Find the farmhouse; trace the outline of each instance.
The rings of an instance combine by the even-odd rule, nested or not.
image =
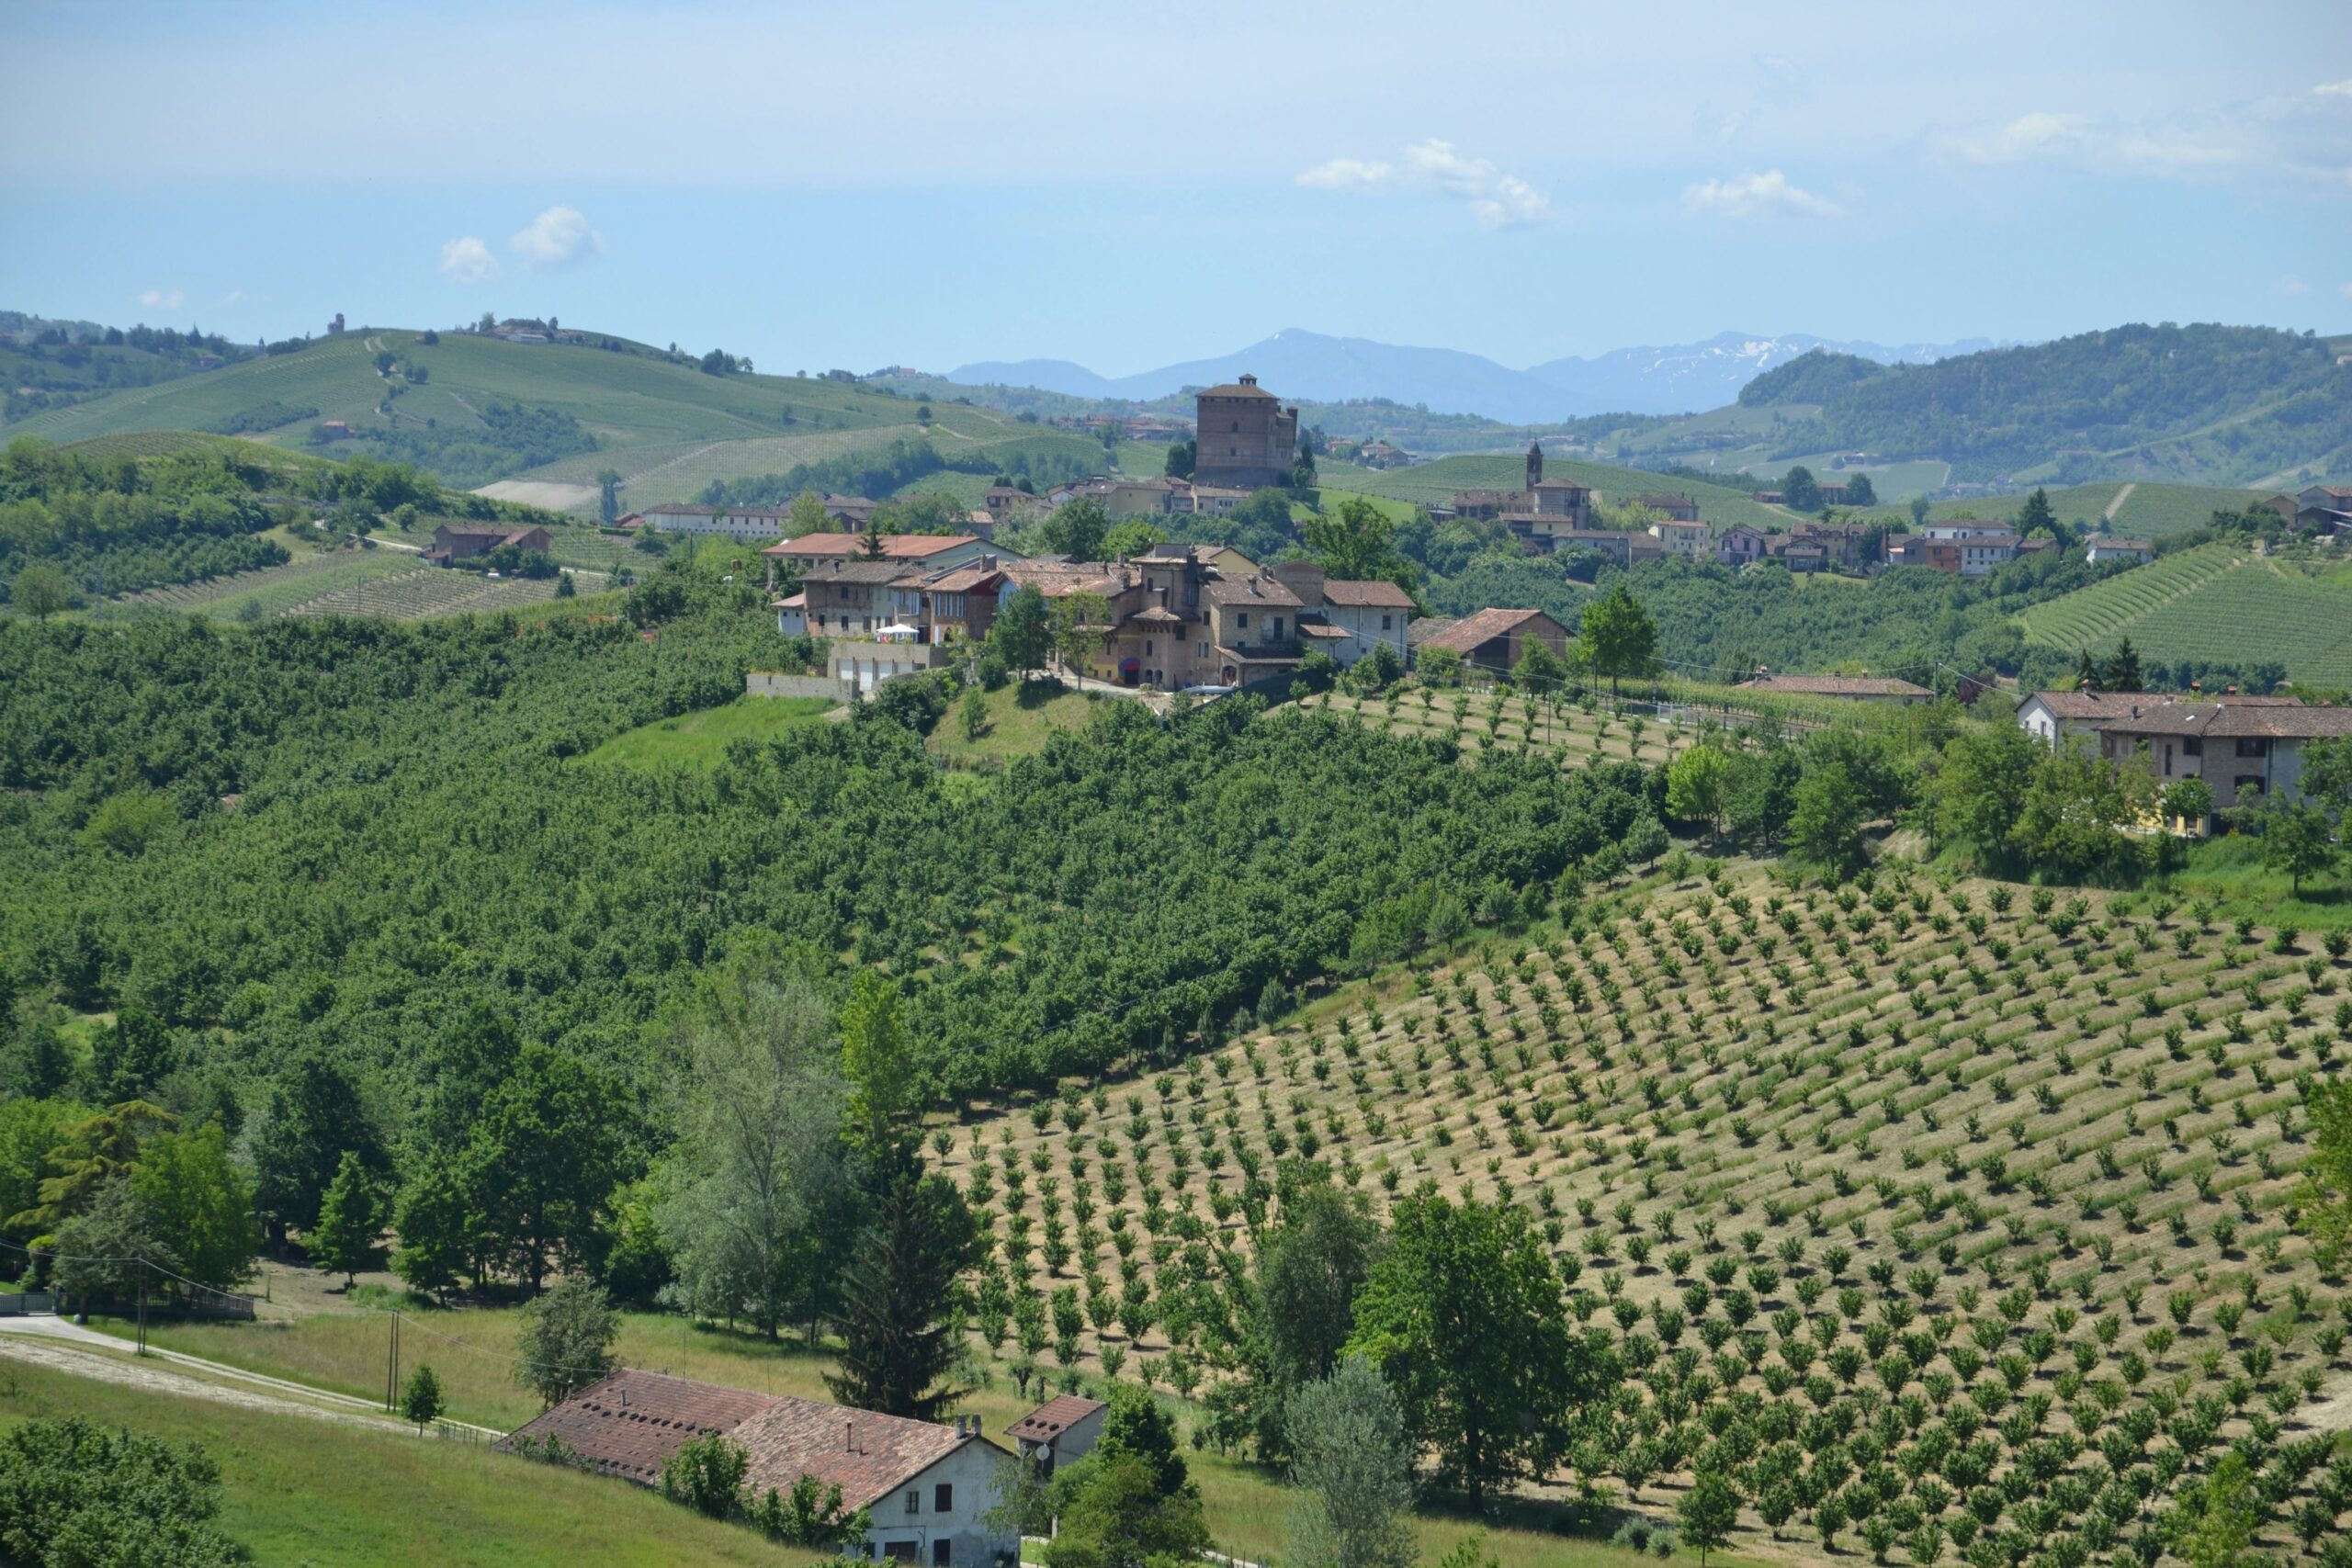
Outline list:
[[[1015,1439],[1020,1459],[1035,1463],[1041,1479],[1050,1479],[1057,1463],[1078,1461],[1091,1451],[1101,1436],[1107,1404],[1098,1400],[1068,1394],[1053,1398],[1005,1429],[1005,1435]]]
[[[1898,679],[1869,676],[1803,675],[1773,674],[1761,671],[1756,677],[1739,683],[1739,688],[1762,694],[1821,697],[1905,706],[1932,700],[1934,694],[1929,689]]]
[[[2154,705],[2207,702],[2201,694],[2177,695],[2138,693],[2103,693],[2086,690],[2046,690],[2029,694],[2017,709],[2017,722],[2045,744],[2053,745],[2063,737],[2094,737],[2108,720],[2132,717]],[[2242,695],[2233,689],[2212,700],[2241,707],[2294,707],[2301,705],[2299,699],[2283,696]]]
[[[1500,521],[1523,540],[1551,541],[1551,547],[1557,549],[1557,538],[1564,533],[1589,528],[1594,494],[1591,488],[1568,479],[1545,479],[1544,455],[1538,441],[1531,444],[1524,459],[1525,487],[1521,491],[1463,491],[1453,493],[1451,509],[1455,516]]]
[[[1251,491],[1287,483],[1297,448],[1298,410],[1281,406],[1278,400],[1260,387],[1254,375],[1243,374],[1237,382],[1208,389],[1196,394],[1195,482],[1199,484]]]
[[[1875,563],[1877,541],[1883,536],[1880,525],[1859,523],[1824,523],[1801,521],[1790,527],[1789,538],[1822,547],[1826,560],[1851,570]]]
[[[2314,485],[2296,494],[2297,509],[2294,521],[2299,527],[2326,533],[2352,522],[2352,487]]]
[[[1664,548],[1655,535],[1629,530],[1598,529],[1560,529],[1546,536],[1555,553],[1589,549],[1610,558],[1622,566],[1662,558]]]
[[[1507,674],[1522,659],[1528,648],[1538,641],[1564,659],[1571,633],[1544,613],[1534,609],[1489,608],[1437,626],[1425,636],[1411,638],[1414,649],[1424,656],[1430,649],[1441,649],[1458,654],[1465,665],[1493,675]]]
[[[790,1396],[764,1394],[646,1371],[624,1371],[613,1374],[543,1414],[498,1443],[500,1449],[560,1440],[585,1468],[649,1486],[658,1484],[664,1463],[689,1440],[718,1434],[742,1448],[750,1459],[744,1483],[753,1495],[787,1491],[804,1475],[840,1488],[845,1509],[870,1509],[872,1529],[854,1554],[953,1568],[989,1568],[1017,1557],[1018,1539],[986,1520],[998,1503],[998,1480],[1013,1456],[983,1436],[977,1418],[945,1425],[910,1420]]]
[[[456,560],[480,557],[506,547],[543,554],[549,550],[549,536],[543,526],[516,527],[498,525],[445,525],[435,528],[433,545],[423,557],[429,565],[447,565]]]
[[[2212,702],[2146,701],[2132,705],[2133,710],[2094,724],[2102,758],[2119,763],[2143,754],[2159,784],[2195,776],[2211,788],[2216,812],[2276,794],[2290,801],[2301,798],[2301,747],[2312,739],[2352,737],[2352,709],[2227,698]]]
[[[1739,523],[1727,530],[1714,541],[1717,561],[1728,566],[1743,566],[1765,558],[1771,536],[1749,525]]]
[[[2131,564],[2140,564],[2153,558],[2154,547],[2151,542],[2143,539],[2111,537],[2094,537],[2086,549],[2086,560],[2093,565],[2121,561]]]

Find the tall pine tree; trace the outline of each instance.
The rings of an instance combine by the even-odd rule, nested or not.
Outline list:
[[[842,1017],[843,1066],[853,1086],[847,1122],[864,1168],[860,1186],[867,1218],[841,1283],[841,1370],[825,1380],[835,1398],[854,1407],[931,1421],[967,1392],[947,1382],[959,1348],[953,1318],[958,1275],[978,1261],[982,1238],[959,1188],[924,1168],[911,1092],[910,1050],[898,994],[888,982],[869,972],[859,978]]]
[[[911,1140],[904,1140],[869,1155],[869,1219],[842,1282],[840,1372],[826,1376],[829,1391],[842,1404],[884,1414],[933,1422],[967,1392],[948,1381],[959,1348],[951,1314],[958,1275],[978,1260],[979,1232],[960,1191],[947,1179],[926,1171]]]

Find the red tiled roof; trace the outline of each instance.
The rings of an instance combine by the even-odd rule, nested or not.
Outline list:
[[[971,1442],[988,1442],[975,1432],[959,1435],[954,1427],[899,1418],[791,1396],[771,1395],[634,1370],[616,1372],[525,1425],[499,1445],[510,1447],[515,1438],[559,1438],[591,1468],[649,1485],[658,1483],[663,1463],[685,1442],[709,1434],[724,1434],[745,1450],[751,1460],[745,1481],[753,1493],[787,1490],[803,1473],[841,1487],[848,1508],[867,1506]]]
[[[864,554],[866,534],[813,533],[763,548],[762,555],[786,558],[820,558],[835,556],[855,556]],[[961,546],[981,543],[976,536],[883,535],[884,559],[917,561]]]
[[[1050,1400],[1005,1429],[1005,1435],[1020,1439],[1034,1441],[1050,1441],[1060,1433],[1095,1413],[1108,1408],[1104,1402],[1067,1394]]]
[[[1543,611],[1529,609],[1487,608],[1455,621],[1422,641],[1419,647],[1446,649],[1468,656],[1486,643],[1506,636],[1532,620],[1540,619],[1556,626]]]
[[[1410,608],[1413,602],[1409,594],[1392,582],[1374,581],[1327,580],[1323,586],[1325,603],[1346,607]]]

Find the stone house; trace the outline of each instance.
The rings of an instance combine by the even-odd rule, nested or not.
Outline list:
[[[1067,1393],[1050,1400],[1006,1428],[1004,1434],[1015,1440],[1019,1457],[1035,1464],[1041,1479],[1050,1479],[1057,1464],[1075,1461],[1092,1450],[1100,1438],[1108,1406],[1104,1402]]]
[[[1658,540],[1665,553],[1669,556],[1694,560],[1709,558],[1713,555],[1711,531],[1705,523],[1668,520],[1651,525],[1646,531]]]
[[[550,537],[543,526],[520,527],[494,525],[446,525],[436,527],[431,547],[423,556],[427,564],[447,565],[455,560],[477,558],[506,547],[545,555],[550,547]]]
[[[985,1438],[977,1418],[957,1417],[952,1425],[916,1421],[792,1396],[765,1394],[632,1369],[614,1373],[542,1414],[495,1445],[503,1449],[560,1441],[585,1469],[649,1487],[658,1485],[664,1463],[690,1439],[718,1434],[742,1449],[749,1459],[744,1485],[754,1495],[788,1491],[804,1475],[840,1488],[845,1507],[869,1511],[868,1537],[850,1549],[851,1555],[945,1568],[995,1568],[1019,1559],[1016,1535],[989,1523],[1013,1454]]]
[[[1739,567],[1767,558],[1770,536],[1749,525],[1740,523],[1728,529],[1715,539],[1715,554],[1718,561],[1727,566]]]
[[[2086,560],[2091,564],[2107,564],[2117,560],[2138,565],[2154,558],[2154,546],[2149,540],[2116,537],[2094,537],[2086,547]]]
[[[1573,634],[1544,612],[1531,609],[1488,608],[1462,618],[1435,624],[1426,634],[1410,637],[1417,656],[1424,657],[1432,648],[1458,654],[1465,665],[1489,678],[1502,678],[1514,669],[1530,646],[1540,642],[1564,659]]]

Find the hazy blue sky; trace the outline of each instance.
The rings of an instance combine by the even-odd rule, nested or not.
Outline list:
[[[374,324],[450,324],[491,310],[751,355],[769,371],[1056,355],[1114,374],[1236,347],[1283,327],[1464,348],[1512,364],[1737,330],[1881,339],[2038,338],[2137,319],[2352,327],[2352,17],[2342,0],[1809,5],[919,6],[59,5],[0,0],[8,87],[0,96],[0,305],[107,321],[201,325],[243,338],[318,329],[334,310]]]

